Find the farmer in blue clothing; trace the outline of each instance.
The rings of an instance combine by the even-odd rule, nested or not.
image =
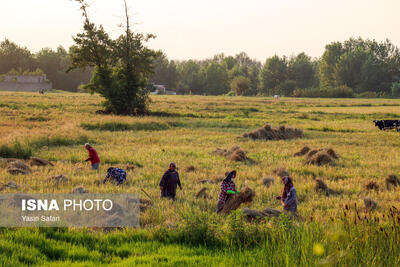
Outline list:
[[[285,212],[290,212],[294,214],[297,214],[297,199],[296,190],[293,184],[292,179],[288,176],[282,178],[282,181],[284,185],[284,189],[282,194],[283,195],[276,198],[282,202],[283,208]]]
[[[103,181],[103,184],[107,182],[107,180],[113,180],[119,185],[120,185],[126,181],[126,175],[127,177],[126,171],[120,168],[116,168],[110,167],[107,171],[107,175]]]

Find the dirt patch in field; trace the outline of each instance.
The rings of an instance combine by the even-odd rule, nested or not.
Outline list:
[[[303,137],[303,130],[299,129],[288,127],[283,126],[283,125],[276,128],[272,128],[271,125],[267,124],[262,127],[248,133],[244,133],[241,137],[248,138],[249,138],[253,140],[287,140],[292,139],[299,138]]]
[[[338,194],[338,192],[329,188],[328,187],[325,182],[321,179],[316,179],[315,181],[315,185],[314,190],[318,193],[322,193],[326,195],[326,196]]]
[[[247,187],[242,191],[238,194],[232,195],[230,195],[228,199],[225,203],[222,210],[221,211],[222,214],[229,214],[230,212],[239,208],[241,204],[245,203],[249,203],[252,202],[255,196],[255,192],[251,189]]]
[[[238,146],[234,146],[229,150],[218,148],[214,151],[211,153],[214,155],[218,155],[223,156],[232,161],[243,162],[247,162],[252,164],[256,162],[255,161],[247,156],[247,152],[243,150]]]
[[[385,180],[387,189],[389,190],[395,187],[396,187],[400,186],[400,181],[398,177],[392,174],[388,176]]]
[[[54,164],[49,161],[39,158],[33,157],[31,157],[29,163],[30,166],[46,166],[51,165],[49,166],[54,166]]]
[[[25,164],[26,163],[21,160],[15,160],[17,161],[12,161],[8,164],[7,168],[7,172],[14,175],[22,174],[26,175],[31,173],[32,171],[29,166]]]

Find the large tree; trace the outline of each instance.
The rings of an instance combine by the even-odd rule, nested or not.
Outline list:
[[[153,72],[153,62],[158,53],[146,47],[145,44],[154,35],[146,35],[134,33],[131,28],[127,4],[124,0],[125,8],[125,22],[124,33],[114,40],[110,38],[101,25],[97,26],[90,21],[88,14],[88,4],[83,0],[76,0],[80,4],[84,21],[84,31],[78,34],[74,39],[75,45],[71,47],[71,65],[70,70],[78,68],[94,67],[94,71],[90,83],[85,86],[92,92],[96,92],[103,96],[106,100],[104,103],[107,111],[118,114],[148,114],[149,93],[146,88],[150,76]]]

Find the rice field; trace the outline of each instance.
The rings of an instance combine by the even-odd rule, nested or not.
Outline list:
[[[319,99],[248,97],[174,96],[152,96],[151,116],[141,117],[117,116],[100,114],[102,99],[96,95],[55,92],[44,94],[30,93],[0,92],[0,157],[38,157],[52,161],[55,166],[32,167],[32,173],[27,175],[11,175],[6,170],[4,162],[0,162],[0,184],[15,181],[19,188],[6,188],[1,192],[68,193],[79,185],[93,193],[128,192],[137,193],[146,198],[141,189],[149,194],[155,205],[140,214],[141,228],[118,230],[108,233],[84,229],[0,229],[0,262],[3,266],[18,265],[70,266],[113,265],[117,266],[150,265],[244,265],[285,266],[348,265],[391,266],[400,264],[399,249],[400,228],[397,221],[400,208],[400,195],[398,187],[387,189],[385,178],[392,174],[400,177],[400,133],[393,131],[379,131],[372,121],[376,119],[400,119],[400,99]],[[299,219],[295,220],[286,217],[248,222],[240,210],[228,216],[215,216],[215,210],[219,189],[219,183],[199,183],[203,180],[217,181],[224,177],[225,172],[235,169],[238,173],[235,183],[238,189],[248,187],[255,191],[257,197],[247,207],[257,210],[268,208],[283,209],[274,196],[280,195],[283,188],[273,170],[280,167],[286,168],[293,178],[299,201]],[[243,138],[242,134],[259,128],[267,123],[274,127],[284,125],[304,130],[302,138],[287,140],[254,140]],[[160,199],[159,180],[172,161],[177,164],[183,187],[183,191],[178,190],[176,203]],[[332,148],[341,157],[332,165],[320,166],[306,164],[306,158],[292,156],[306,145],[313,149]],[[127,183],[121,187],[110,184],[99,184],[110,166],[123,168],[128,164],[134,164],[136,169],[128,171]],[[239,145],[255,163],[237,162],[212,153],[217,148],[228,149]],[[100,172],[92,171],[88,163],[82,162],[88,157],[84,145],[87,141],[94,145],[101,159]],[[71,179],[68,183],[56,186],[45,181],[51,176],[61,174]],[[321,179],[335,194],[327,194],[315,191],[315,179]],[[377,202],[376,210],[370,211],[364,207],[365,197]],[[209,199],[196,199],[196,192],[205,187]],[[263,178],[273,178],[275,182],[268,188],[263,183]],[[366,184],[374,181],[379,189],[367,190]],[[185,171],[190,166],[194,166],[194,171]]]

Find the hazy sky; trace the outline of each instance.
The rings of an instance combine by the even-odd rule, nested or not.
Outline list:
[[[289,55],[303,51],[315,57],[322,55],[325,44],[335,41],[342,41],[352,36],[356,37],[371,38],[381,41],[387,38],[400,47],[400,0],[249,0],[245,1],[231,0],[128,0],[132,17],[137,31],[157,34],[157,38],[149,43],[150,47],[163,50],[171,59],[206,58],[221,52],[231,56],[245,50],[251,57],[264,61],[268,57],[274,55]],[[81,13],[76,2],[71,0],[1,0],[0,11],[0,40],[7,38],[34,51],[44,47],[56,48],[59,44],[67,48],[73,43],[72,36],[82,29]],[[122,22],[123,0],[91,0],[90,16],[96,23],[100,23],[114,36],[121,33],[117,25]]]

